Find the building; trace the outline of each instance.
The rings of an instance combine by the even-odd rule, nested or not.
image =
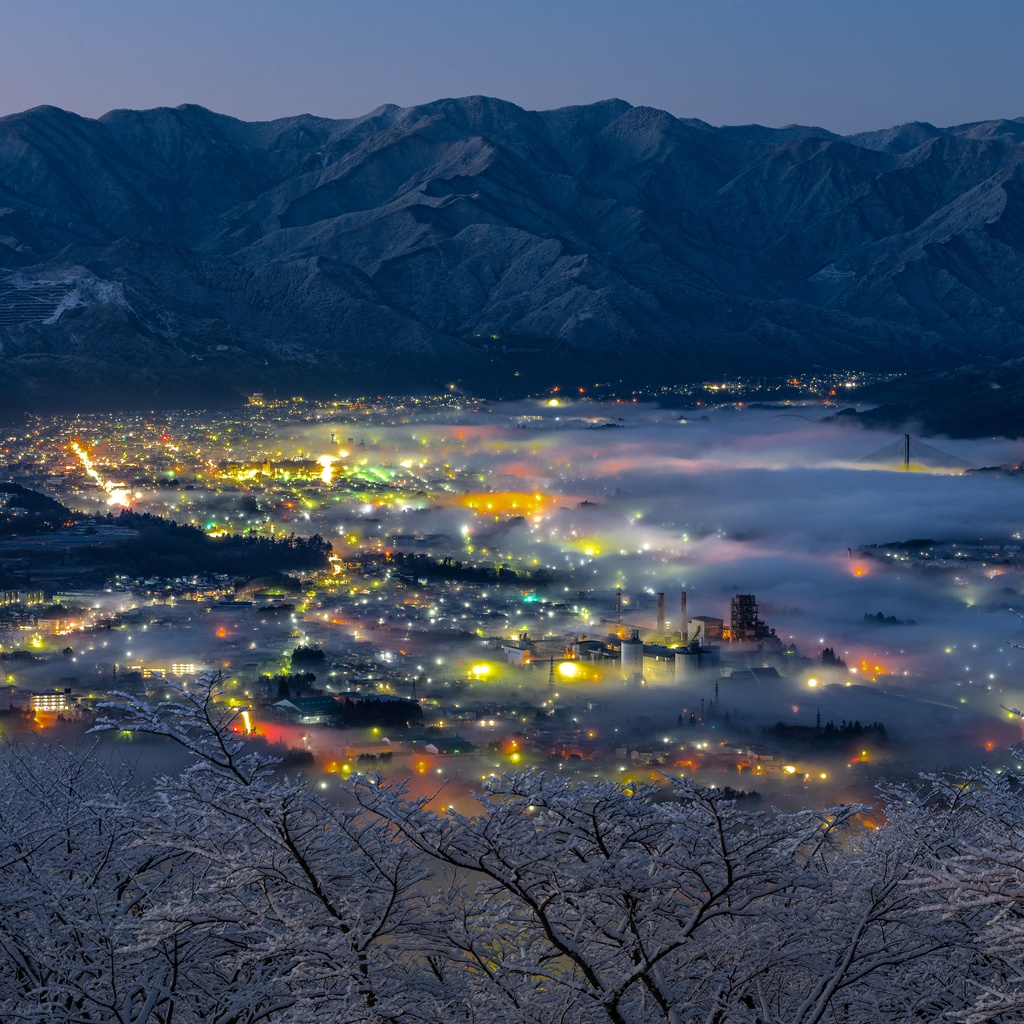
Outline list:
[[[312,725],[333,724],[341,717],[343,709],[339,701],[332,696],[315,696],[311,697],[285,699],[275,702],[269,710],[268,716],[280,721],[300,725]]]
[[[507,663],[516,666],[522,666],[531,660],[534,650],[534,646],[529,639],[528,633],[524,631],[519,636],[517,641],[505,641],[502,645],[502,650],[506,658]]]
[[[659,644],[644,644],[643,649],[643,677],[646,682],[653,683],[670,682],[675,680],[675,657],[676,649]]]
[[[689,635],[687,639],[697,639],[703,642],[722,639],[724,623],[723,619],[711,616],[692,616],[689,620]]]
[[[702,644],[698,641],[693,641],[685,647],[674,650],[674,681],[679,682],[684,682],[692,680],[710,669],[717,669],[720,658],[720,647]]]
[[[760,642],[774,637],[774,633],[759,616],[755,595],[742,595],[738,594],[730,600],[730,633],[729,638],[731,642]]]
[[[569,649],[573,659],[584,662],[595,663],[617,659],[619,655],[619,638],[610,636],[608,640],[599,640],[589,639],[584,635],[572,640]]]
[[[33,712],[38,711],[49,713],[59,713],[73,709],[73,703],[70,691],[54,691],[56,692],[36,693],[30,694],[30,707]]]

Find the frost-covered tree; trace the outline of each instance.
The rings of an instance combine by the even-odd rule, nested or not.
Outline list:
[[[960,778],[928,777],[911,801],[921,809],[917,820],[942,823],[946,840],[918,862],[911,888],[917,904],[937,913],[962,931],[962,949],[969,952],[969,964],[960,977],[964,1000],[955,1017],[966,1024],[1015,1024],[1024,1018],[1024,780],[1018,772],[985,768]],[[1015,752],[1015,762],[1021,760],[1022,752]]]
[[[248,747],[212,677],[160,704],[115,694],[100,726],[164,735],[195,755],[184,771],[141,784],[94,748],[6,747],[0,753],[7,784],[0,794],[0,1022],[117,1022],[121,1024],[384,1024],[521,1024],[901,1024],[947,1020],[1015,1024],[1024,1018],[1024,903],[1024,821],[1017,778],[985,771],[960,781],[933,778],[887,791],[885,814],[874,820],[860,807],[839,807],[813,813],[754,812],[687,781],[669,778],[655,785],[575,781],[528,772],[490,780],[471,815],[433,812],[396,782],[353,776],[340,802]]]
[[[415,1020],[423,1006],[432,1011],[438,985],[418,983],[416,943],[425,930],[416,926],[427,865],[393,841],[393,828],[382,820],[319,798],[310,783],[280,776],[275,760],[252,753],[232,727],[237,713],[220,702],[215,677],[178,693],[176,700],[151,705],[122,694],[106,708],[106,724],[167,736],[191,750],[198,760],[178,777],[159,779],[148,802],[144,843],[166,871],[137,925],[137,946],[155,951],[168,942],[198,945],[206,951],[202,966],[183,981],[179,1002],[194,1019],[209,1022]]]
[[[847,814],[744,815],[733,804],[686,782],[672,782],[669,791],[602,784],[570,785],[566,780],[523,774],[496,780],[487,790],[483,812],[472,817],[435,815],[407,801],[399,788],[366,787],[358,791],[363,806],[397,824],[406,842],[454,870],[446,895],[451,908],[444,962],[434,961],[443,977],[464,977],[469,1000],[484,1020],[629,1021],[731,1019],[735,1008],[746,1015],[757,983],[788,959],[773,910],[799,898],[818,881],[814,863]]]
[[[136,945],[137,924],[146,912],[151,876],[160,872],[160,856],[146,847],[134,812],[130,774],[122,768],[114,770],[96,750],[69,751],[39,743],[31,749],[6,748],[2,760],[5,783],[0,803],[0,1019],[13,1022],[169,1020],[175,974],[194,952],[170,941],[143,952]]]
[[[375,786],[356,789],[363,806],[397,824],[408,843],[452,869],[445,895],[451,912],[446,947],[432,963],[450,986],[459,978],[480,1021],[651,1022],[815,1024],[820,1021],[936,1020],[956,999],[945,994],[949,982],[918,981],[948,971],[960,932],[934,911],[925,911],[907,884],[924,849],[921,835],[909,838],[894,827],[869,829],[856,822],[858,807],[792,814],[746,812],[717,794],[680,780],[639,788],[593,783],[576,784],[529,773],[495,780],[483,797],[484,809],[473,817],[433,815],[397,789]]]

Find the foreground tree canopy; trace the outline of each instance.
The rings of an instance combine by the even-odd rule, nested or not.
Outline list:
[[[881,822],[850,806],[793,814],[752,812],[683,780],[647,787],[578,783],[527,773],[494,779],[474,816],[434,813],[397,786],[373,777],[352,777],[345,801],[323,799],[308,782],[282,777],[275,762],[245,748],[211,680],[153,707],[121,694],[107,707],[108,725],[170,736],[196,756],[181,774],[143,785],[90,751],[8,746],[2,753],[7,780],[0,806],[0,1020],[7,1022],[118,1022],[122,1024],[199,1024],[429,1022],[572,1024],[894,1022],[1017,1022],[1024,1016],[1023,813],[1018,779],[995,772],[889,790]]]

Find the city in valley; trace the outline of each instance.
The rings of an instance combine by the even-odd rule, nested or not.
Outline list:
[[[326,789],[356,772],[408,779],[412,793],[464,807],[484,780],[527,765],[575,777],[654,781],[680,775],[767,805],[797,808],[839,800],[870,802],[876,782],[932,769],[1008,763],[1021,736],[1022,531],[1018,443],[1002,440],[924,442],[861,427],[852,414],[861,378],[840,374],[785,382],[742,381],[617,394],[552,392],[520,401],[482,401],[453,388],[435,397],[316,401],[254,396],[239,410],[36,418],[4,432],[0,500],[0,654],[4,735],[47,728],[82,734],[111,689],[162,701],[213,672],[238,714],[235,727],[259,737]],[[104,738],[158,764],[171,753],[152,740],[124,732]]]

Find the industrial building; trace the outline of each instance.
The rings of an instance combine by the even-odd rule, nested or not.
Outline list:
[[[724,620],[718,617],[701,615],[691,617],[689,625],[690,632],[687,640],[698,640],[706,642],[723,639]]]
[[[720,659],[720,648],[694,640],[684,647],[674,650],[674,681],[679,682],[687,682],[695,679],[703,673],[713,669],[717,669]]]
[[[660,644],[646,644],[640,639],[638,631],[633,630],[630,637],[620,642],[620,674],[625,681],[652,683],[681,682],[695,679],[700,673],[717,667],[719,662],[719,648],[694,640],[683,647],[670,647]]]

